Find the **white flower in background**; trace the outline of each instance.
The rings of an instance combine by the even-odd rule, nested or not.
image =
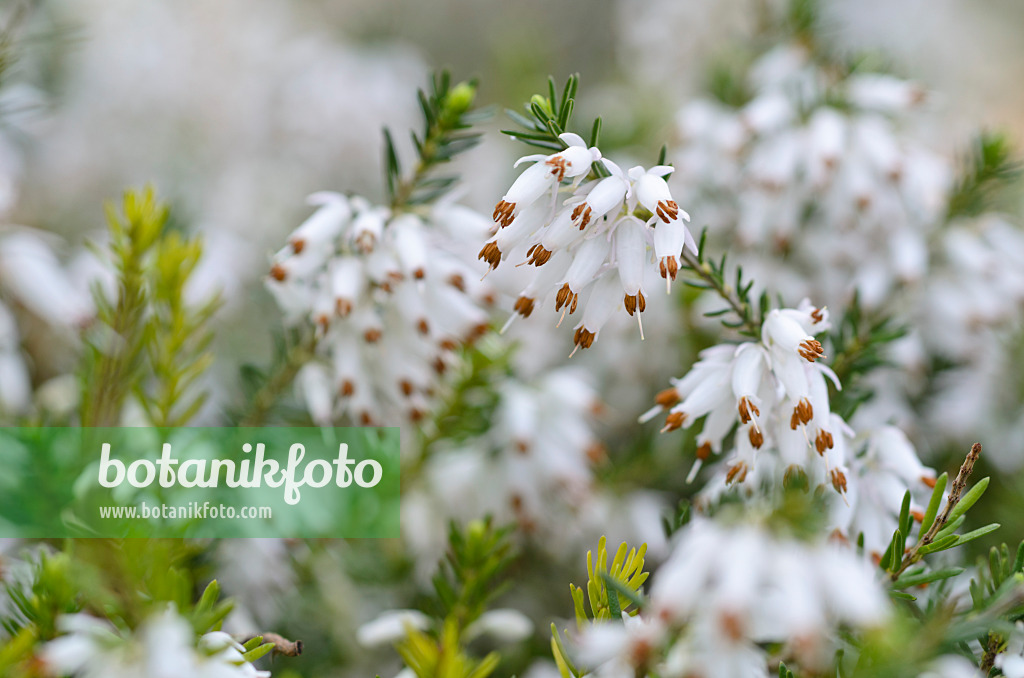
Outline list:
[[[718,345],[702,351],[691,371],[657,396],[655,406],[639,418],[644,422],[667,411],[663,432],[689,427],[703,417],[704,424],[697,438],[697,458],[689,476],[691,481],[711,454],[722,454],[725,438],[735,429],[733,452],[726,461],[725,484],[743,483],[758,464],[769,463],[768,469],[791,473],[800,470],[815,484],[829,482],[840,494],[846,490],[845,446],[840,434],[847,428],[844,422],[830,411],[826,378],[839,385],[834,373],[818,360],[824,357],[823,347],[814,336],[830,328],[827,309],[816,308],[806,299],[795,309],[775,309],[764,320],[760,341]]]
[[[600,405],[590,374],[580,368],[554,368],[529,381],[509,377],[497,384],[498,403],[488,430],[480,435],[457,443],[438,442],[427,457],[417,483],[403,490],[402,535],[421,562],[431,564],[442,555],[447,542],[447,527],[450,520],[464,521],[491,514],[498,523],[516,523],[523,538],[559,557],[570,557],[581,546],[644,507],[630,505],[630,498],[610,497],[595,480],[593,468],[606,460],[606,452],[594,430],[594,419]],[[636,537],[636,526],[623,525],[624,537]],[[661,507],[643,513],[656,524]]]
[[[243,657],[244,648],[229,635],[218,632],[206,634],[197,640],[190,624],[171,608],[148,619],[134,636],[124,636],[108,622],[85,614],[64,615],[58,619],[58,630],[64,634],[42,646],[39,656],[48,675],[68,675],[77,678],[179,678],[186,676],[197,678],[270,678],[270,671],[259,671]]]
[[[375,647],[391,644],[406,637],[409,629],[422,631],[428,629],[432,623],[430,617],[417,610],[388,610],[373,620],[363,625],[357,630],[356,637],[359,644],[365,647]]]
[[[1015,632],[1010,636],[1005,651],[996,656],[994,666],[1000,670],[1006,678],[1024,678],[1024,623],[1017,621]]]
[[[489,328],[486,308],[495,298],[458,248],[488,227],[486,220],[467,209],[442,204],[429,215],[397,214],[358,197],[348,198],[336,193],[316,193],[309,200],[320,208],[291,234],[288,245],[275,255],[267,284],[290,325],[312,324],[319,336],[317,360],[304,366],[296,378],[297,389],[315,422],[322,425],[343,418],[362,425],[391,424],[419,420],[430,411],[442,386],[441,376],[455,364],[457,347],[482,335]]]
[[[927,670],[923,673],[919,674],[917,678],[981,678],[982,674],[975,663],[960,655],[947,655],[940,658],[931,663]],[[1003,671],[1008,678],[1015,678],[1019,676],[1024,676],[1024,673],[1015,674]]]
[[[434,620],[418,610],[403,609],[386,611],[373,620],[359,627],[356,633],[357,642],[364,647],[371,648],[392,644],[405,638],[410,630],[425,631],[432,626]],[[464,630],[463,638],[467,643],[482,636],[506,643],[519,642],[529,637],[533,631],[533,624],[530,619],[517,610],[504,608],[486,611]]]
[[[216,541],[215,555],[217,570],[216,580],[235,603],[233,614],[243,614],[258,626],[249,626],[246,630],[254,628],[270,628],[277,623],[285,605],[284,601],[297,585],[297,578],[292,551],[287,540],[278,538],[253,538],[249,539],[225,539]],[[253,567],[252,563],[258,563],[259,567]]]
[[[750,652],[754,643],[785,643],[806,667],[829,661],[839,626],[869,627],[882,624],[888,615],[887,597],[876,580],[871,566],[838,543],[808,543],[773,534],[755,525],[724,526],[698,517],[678,535],[673,554],[655,574],[651,592],[651,615],[676,628],[689,627],[724,650],[708,656],[708,661],[729,661],[730,651]],[[729,675],[720,671],[708,671],[706,675]]]
[[[810,294],[833,310],[846,308],[855,292],[862,308],[896,318],[907,327],[914,351],[894,350],[890,358],[911,375],[892,379],[875,394],[884,401],[870,412],[898,412],[898,424],[936,444],[953,436],[962,441],[979,422],[1000,439],[1012,439],[1019,412],[1005,410],[1001,371],[988,369],[996,356],[1006,356],[1014,321],[1024,300],[1024,231],[999,213],[949,219],[947,213],[956,183],[949,139],[928,134],[935,119],[926,105],[929,99],[921,85],[889,75],[836,68],[799,45],[788,43],[766,53],[741,77],[753,98],[736,106],[706,99],[686,105],[676,119],[682,143],[675,159],[682,198],[716,227],[709,232],[710,242],[729,249],[731,259],[756,281],[754,296],[764,289],[791,299]],[[954,362],[961,366],[962,379],[928,380],[931,364]],[[958,152],[968,142],[954,142]]]
[[[0,415],[20,414],[27,410],[31,402],[32,388],[30,374],[20,347],[20,337],[15,319],[10,310],[0,300]]]
[[[621,620],[594,622],[587,626],[574,638],[573,646],[576,662],[589,673],[602,678],[629,678],[637,675],[656,658],[656,649],[665,642],[666,628],[658,619],[648,619],[623,613]]]
[[[94,312],[92,301],[87,290],[73,283],[53,250],[52,244],[57,239],[53,235],[27,228],[11,227],[0,231],[0,293],[55,328],[74,331],[90,321]]]
[[[73,282],[53,250],[57,237],[44,232],[22,227],[0,227],[0,415],[6,416],[24,414],[32,403],[32,381],[28,363],[22,350],[23,337],[18,324],[18,315],[27,314],[42,320],[59,338],[74,341],[78,331],[90,321],[94,312],[92,301],[86,288]]]
[[[911,514],[918,523],[923,519],[926,505],[936,481],[935,471],[923,465],[912,445],[903,432],[892,426],[885,426],[868,433],[861,452],[849,457],[847,474],[848,490],[845,502],[834,502],[830,520],[842,536],[855,543],[863,533],[865,552],[879,559],[890,542],[897,523],[905,492],[911,491]]]
[[[570,633],[571,652],[582,668],[604,678],[623,678],[650,673],[667,676],[768,676],[764,644],[783,644],[783,654],[796,657],[803,668],[827,667],[840,640],[839,629],[877,627],[885,622],[889,613],[887,597],[869,565],[840,543],[805,542],[772,533],[757,524],[726,525],[697,517],[674,537],[672,554],[654,574],[649,606],[636,616],[623,615],[623,623],[591,623],[578,634]]]
[[[561,313],[559,324],[582,304],[582,317],[575,327],[574,342],[577,348],[589,348],[620,304],[631,317],[646,310],[645,271],[654,266],[668,286],[681,268],[684,247],[696,254],[696,244],[685,224],[690,218],[674,201],[664,178],[673,168],[661,165],[647,170],[638,166],[625,172],[575,134],[560,135],[569,148],[555,154],[527,156],[518,160],[535,162],[515,180],[492,214],[498,228],[477,256],[495,270],[510,257],[537,269],[518,294],[514,309],[519,316],[529,317],[537,305],[553,303],[555,311]],[[611,176],[590,178],[591,166],[600,161]]]

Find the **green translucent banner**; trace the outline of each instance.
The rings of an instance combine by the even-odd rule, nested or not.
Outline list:
[[[400,488],[398,428],[0,428],[0,537],[62,538],[67,537],[283,537],[287,538],[398,537]]]

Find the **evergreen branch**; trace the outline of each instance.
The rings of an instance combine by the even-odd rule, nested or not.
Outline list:
[[[974,141],[963,162],[964,167],[950,195],[946,217],[947,221],[960,217],[976,216],[992,207],[992,203],[1001,191],[1020,177],[1022,169],[1021,163],[1013,159],[1011,146],[1006,136],[999,133],[983,132]]]
[[[701,235],[697,256],[685,248],[682,252],[682,262],[701,279],[704,283],[687,283],[692,286],[714,290],[727,305],[727,309],[712,314],[717,316],[730,311],[737,317],[736,321],[721,321],[729,328],[739,330],[741,334],[757,339],[760,335],[764,317],[768,306],[768,294],[762,294],[757,304],[750,303],[749,295],[753,282],[743,280],[742,268],[737,269],[735,287],[730,285],[725,279],[725,269],[726,255],[722,256],[719,262],[705,260],[706,229]]]
[[[872,396],[873,392],[860,386],[859,377],[873,369],[890,364],[889,360],[884,354],[885,346],[906,335],[906,327],[895,324],[892,318],[882,316],[871,318],[861,309],[859,298],[857,294],[830,336],[833,352],[832,368],[844,389],[840,391],[830,384],[830,401],[832,410],[848,421],[860,405]]]
[[[93,332],[95,340],[87,340],[89,348],[82,375],[81,424],[87,427],[116,425],[127,397],[137,387],[142,374],[142,358],[146,343],[146,311],[151,298],[151,290],[145,275],[150,253],[160,237],[168,217],[168,207],[157,201],[153,189],[149,186],[142,192],[126,191],[123,201],[123,220],[112,205],[107,204],[107,216],[111,240],[108,252],[118,275],[118,297],[113,304],[96,289],[94,295],[97,306],[98,331]]]
[[[318,339],[315,333],[310,333],[308,337],[289,348],[275,368],[270,376],[253,396],[247,413],[241,417],[238,427],[258,427],[264,424],[271,410],[284,392],[293,382],[299,370],[315,356]]]
[[[559,99],[553,77],[548,77],[548,95],[535,94],[524,106],[526,115],[507,109],[506,114],[523,130],[500,130],[503,134],[528,145],[550,152],[559,152],[569,146],[559,135],[572,131],[568,129],[575,106],[575,97],[578,89],[579,73],[569,76]],[[588,145],[596,147],[599,143],[602,123],[599,116],[592,125]],[[592,163],[591,173],[593,177],[597,178],[610,176],[610,172],[601,160]]]
[[[419,135],[412,133],[412,139],[418,154],[418,161],[410,176],[402,178],[402,170],[390,131],[384,129],[386,181],[392,209],[398,211],[409,206],[435,200],[457,181],[455,177],[427,178],[436,166],[477,145],[481,137],[479,133],[465,132],[487,114],[470,112],[476,92],[476,81],[461,82],[452,87],[449,74],[446,70],[433,78],[431,94],[418,91],[418,98],[424,121],[423,132]]]

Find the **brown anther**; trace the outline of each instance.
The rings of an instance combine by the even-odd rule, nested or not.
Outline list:
[[[794,408],[794,413],[800,424],[808,424],[813,418],[813,408],[809,401],[805,398],[801,398],[801,399]],[[791,421],[791,428],[792,426],[792,419]]]
[[[437,356],[432,365],[435,372],[439,375],[443,375],[447,369],[447,365],[441,356]]]
[[[552,252],[544,248],[541,244],[537,243],[530,247],[527,253],[528,258],[527,263],[540,267],[550,259]]]
[[[502,227],[506,227],[513,221],[514,217],[513,213],[516,206],[516,203],[509,203],[503,200],[496,204],[493,214],[493,220],[498,223],[500,223]]]
[[[679,411],[671,412],[667,415],[664,426],[661,430],[662,433],[676,430],[682,426],[686,419],[686,413]]]
[[[417,324],[417,329],[421,335],[425,335],[429,334],[429,324],[426,319],[420,319]]]
[[[793,413],[792,411],[790,422],[790,426],[791,430],[795,430],[799,427],[800,423],[800,419],[797,411],[794,407]]]
[[[570,314],[574,314],[578,303],[578,294],[573,292],[568,283],[565,283],[559,290],[556,295],[556,300],[555,311],[561,310],[564,306],[568,306]]]
[[[738,412],[740,419],[741,423],[745,424],[749,422],[751,418],[750,415],[747,404],[747,401],[745,397],[741,397],[738,403]]]
[[[300,254],[304,249],[306,244],[305,240],[299,238],[295,238],[290,242],[292,249],[295,254]]]
[[[922,476],[921,481],[928,487],[933,489],[936,484],[936,478],[931,476]]]
[[[923,523],[924,518],[924,514],[921,510],[910,510],[910,514],[917,523]]]
[[[756,449],[760,449],[764,442],[764,438],[760,429],[755,426],[749,427],[748,436],[751,445]]]
[[[482,296],[481,301],[487,306],[493,306],[497,301],[496,295],[492,292],[487,292]]]
[[[414,391],[414,387],[411,381],[404,379],[400,382],[400,388],[403,394],[407,397],[412,395]]]
[[[285,268],[279,264],[274,264],[271,268],[269,275],[277,282],[281,282],[285,280],[287,276],[287,273]]]
[[[666,278],[670,278],[675,281],[679,268],[678,260],[674,257],[663,257],[660,262],[660,269],[661,277]]]
[[[607,460],[607,452],[605,447],[599,442],[595,442],[588,447],[585,452],[585,455],[590,463],[595,465],[602,463]]]
[[[630,316],[633,316],[635,311],[644,312],[646,309],[646,301],[641,291],[638,291],[636,295],[630,295],[626,294],[624,297],[624,304],[626,309]]]
[[[364,340],[368,343],[375,343],[381,339],[382,335],[382,330],[375,328],[370,328],[364,331]]]
[[[519,513],[522,509],[523,505],[523,500],[520,494],[512,494],[510,497],[510,503],[512,508],[515,513]]]
[[[337,298],[335,304],[335,313],[340,317],[346,317],[353,309],[353,303],[347,299]]]
[[[413,271],[413,277],[417,280],[421,280],[425,278],[425,272],[423,268],[418,268]]]
[[[742,461],[728,468],[726,479],[727,484],[732,484],[733,482],[742,483],[746,478],[748,471],[746,463]]]
[[[490,325],[487,323],[480,323],[473,326],[470,330],[469,341],[473,341],[485,335],[490,329]]]
[[[584,327],[581,327],[575,331],[574,342],[577,347],[585,349],[591,347],[596,337],[595,333],[591,332]]]
[[[579,230],[583,230],[590,222],[592,213],[592,208],[585,203],[581,203],[572,212],[571,217],[574,222],[579,218]]]
[[[723,612],[720,617],[721,627],[727,638],[734,642],[738,642],[744,638],[744,623],[741,615],[730,612]]]
[[[813,339],[807,339],[800,343],[798,350],[799,355],[808,361],[813,362],[819,358],[824,357],[824,351],[820,341]]]
[[[502,254],[495,242],[487,242],[478,255],[478,259],[486,261],[489,265],[491,269],[495,269],[500,264]]]
[[[655,399],[656,404],[666,409],[669,409],[680,401],[680,397],[675,387],[661,390],[656,396]]]
[[[647,665],[650,661],[653,649],[652,644],[645,638],[635,638],[630,643],[628,647],[628,660],[631,666],[639,669]],[[636,671],[636,675],[646,675],[645,671]]]
[[[702,461],[707,460],[711,456],[712,452],[712,447],[710,441],[706,441],[700,445],[699,445],[696,451],[696,458]]]
[[[568,162],[562,155],[555,155],[546,161],[547,165],[552,167],[551,173],[559,183],[563,180],[568,169]]]
[[[834,528],[829,535],[828,540],[834,542],[839,543],[845,545],[849,545],[849,541],[846,535],[838,528]]]
[[[877,566],[881,564],[881,558],[882,554],[876,551],[872,551],[870,554],[870,557],[874,565]]]
[[[355,391],[355,384],[350,380],[346,379],[343,382],[339,391],[342,396],[347,397],[352,396]]]
[[[823,455],[827,449],[832,449],[834,443],[832,434],[824,429],[818,431],[815,441],[815,447],[819,455]]]
[[[329,316],[325,314],[320,314],[316,319],[317,323],[325,333],[329,327],[330,321]]]
[[[519,313],[523,317],[529,317],[532,313],[535,303],[535,299],[524,296],[520,296],[516,301],[514,305],[514,310]]]
[[[393,291],[391,283],[386,280],[379,284],[379,288],[383,291],[389,294]]]
[[[466,290],[464,277],[460,274],[456,273],[451,275],[448,279],[448,283],[460,291],[465,292]]]
[[[858,197],[855,202],[857,207],[859,211],[864,211],[868,209],[871,205],[872,199],[870,195],[865,194]]]
[[[657,215],[663,222],[668,223],[678,218],[679,209],[677,203],[674,201],[668,200],[670,201],[661,201],[657,204],[656,213]]]
[[[518,439],[515,443],[516,450],[521,454],[525,454],[529,452],[530,446],[528,442],[522,439]]]
[[[425,414],[423,411],[418,408],[412,408],[409,413],[409,419],[413,422],[419,422],[424,418]]]
[[[454,351],[458,346],[458,342],[450,337],[447,337],[439,342],[439,345],[442,350],[449,351]]]
[[[360,421],[362,426],[369,426],[373,425],[373,417],[367,412],[365,411],[360,414]]]
[[[810,314],[814,324],[820,323],[823,319],[822,309],[816,308]]]
[[[841,471],[837,469],[833,469],[830,473],[831,478],[831,482],[835,490],[841,494],[845,494],[847,490],[847,480],[845,474]]]

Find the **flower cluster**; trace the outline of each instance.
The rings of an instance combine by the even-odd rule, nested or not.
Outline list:
[[[649,268],[656,267],[668,287],[682,266],[684,247],[696,255],[696,244],[685,224],[690,218],[673,199],[665,179],[673,168],[661,165],[646,170],[638,165],[625,172],[576,134],[566,133],[559,136],[568,147],[554,154],[525,156],[516,163],[533,162],[515,181],[493,211],[497,230],[478,254],[493,270],[510,257],[537,269],[517,297],[514,311],[525,318],[531,315],[536,305],[554,303],[554,310],[563,316],[575,313],[583,296],[583,314],[575,329],[575,347],[588,349],[620,303],[629,315],[638,317],[646,309],[645,280]]]
[[[484,308],[494,297],[458,251],[458,244],[479,236],[486,222],[470,210],[452,205],[439,206],[426,217],[406,212],[394,214],[389,208],[373,205],[359,197],[350,198],[334,193],[317,193],[309,199],[320,208],[290,236],[288,245],[275,255],[267,284],[291,325],[313,324],[318,338],[316,351],[319,359],[302,367],[297,378],[298,388],[315,422],[322,425],[343,418],[364,425],[417,421],[430,412],[441,385],[440,377],[454,365],[457,347],[482,335],[490,324]]]
[[[867,552],[879,557],[889,542],[907,489],[915,497],[912,512],[919,521],[923,515],[919,500],[925,500],[935,482],[935,471],[923,465],[906,436],[897,427],[885,426],[859,435],[830,407],[829,380],[837,390],[842,387],[832,370],[823,364],[824,348],[814,336],[829,329],[829,313],[805,300],[796,308],[772,310],[764,320],[760,341],[718,345],[704,350],[690,372],[656,397],[656,405],[641,416],[641,422],[667,412],[663,432],[690,427],[703,418],[703,424],[696,438],[696,459],[688,476],[691,482],[709,457],[721,454],[732,433],[730,452],[724,463],[717,466],[698,496],[702,505],[711,502],[734,485],[750,496],[799,481],[814,488],[829,484],[843,499],[834,503],[829,521],[836,535],[855,541],[862,534]]]
[[[812,53],[803,46],[785,45],[766,53],[745,76],[754,96],[738,109],[704,100],[686,106],[678,117],[683,146],[676,160],[680,175],[695,192],[689,197],[717,225],[738,254],[769,247],[785,258],[789,273],[807,274],[801,281],[785,278],[781,272],[764,282],[785,295],[807,294],[807,289],[791,289],[806,284],[831,305],[843,301],[854,288],[870,306],[879,305],[898,283],[919,279],[928,263],[926,231],[944,216],[953,173],[949,161],[909,135],[900,121],[920,106],[925,94],[918,85],[888,75],[861,73],[836,78],[837,69],[816,62]]]
[[[42,663],[49,675],[68,675],[77,678],[136,678],[143,675],[152,678],[178,678],[185,676],[200,678],[270,678],[270,672],[258,670],[243,657],[244,648],[228,634],[221,632],[206,633],[197,640],[190,624],[171,608],[149,619],[134,637],[123,637],[109,622],[84,614],[65,615],[59,619],[58,626],[63,635],[43,646],[41,653]]]
[[[704,350],[690,372],[656,397],[656,406],[640,417],[643,422],[667,410],[664,432],[689,427],[703,417],[705,422],[697,440],[697,458],[690,475],[691,481],[710,454],[722,454],[725,437],[736,427],[732,455],[728,462],[727,483],[743,483],[763,450],[778,456],[778,463],[788,472],[799,469],[817,482],[829,481],[840,493],[846,491],[845,454],[841,433],[846,424],[830,411],[827,378],[837,382],[834,373],[818,359],[824,358],[824,348],[814,336],[829,329],[828,311],[805,300],[797,308],[771,310],[763,324],[760,341],[718,345]]]
[[[998,383],[1008,362],[1005,333],[1024,300],[1024,281],[1021,271],[1024,232],[1005,215],[991,211],[992,184],[1011,174],[1005,142],[996,135],[982,135],[958,172],[949,156],[948,140],[931,137],[926,91],[919,85],[892,75],[852,69],[798,43],[785,43],[764,54],[748,70],[734,74],[736,89],[750,95],[729,101],[699,100],[688,105],[677,115],[681,149],[673,158],[686,191],[682,197],[716,227],[708,233],[711,244],[728,245],[731,259],[757,280],[757,286],[793,299],[809,294],[834,309],[847,308],[854,295],[865,312],[897,318],[908,328],[907,337],[889,352],[901,374],[875,375],[889,382],[879,391],[884,398],[865,419],[896,416],[900,425],[933,441],[951,436],[962,437],[982,419],[993,434],[1011,441],[1012,422],[1019,420],[1020,408],[1007,408]],[[935,363],[955,364],[954,377],[931,383],[926,376]],[[926,399],[928,408],[914,406]]]
[[[499,396],[491,427],[485,433],[454,446],[449,445],[431,452],[422,472],[422,483],[405,491],[403,502],[403,534],[418,553],[438,556],[444,548],[446,527],[450,519],[467,520],[480,515],[491,515],[503,523],[515,523],[523,534],[558,550],[580,542],[585,533],[608,527],[601,525],[607,513],[594,485],[593,466],[606,460],[606,454],[591,425],[600,405],[596,392],[584,371],[565,367],[550,371],[530,382],[508,377],[497,385]]]
[[[869,566],[840,544],[797,541],[792,537],[777,535],[754,523],[731,526],[697,518],[677,535],[671,556],[655,573],[648,606],[635,618],[623,613],[624,624],[613,622],[595,623],[584,627],[574,643],[579,664],[602,678],[624,678],[635,675],[686,676],[768,676],[765,643],[781,644],[781,656],[798,660],[803,668],[826,667],[830,663],[840,627],[867,628],[883,624],[889,613],[886,599]]]

